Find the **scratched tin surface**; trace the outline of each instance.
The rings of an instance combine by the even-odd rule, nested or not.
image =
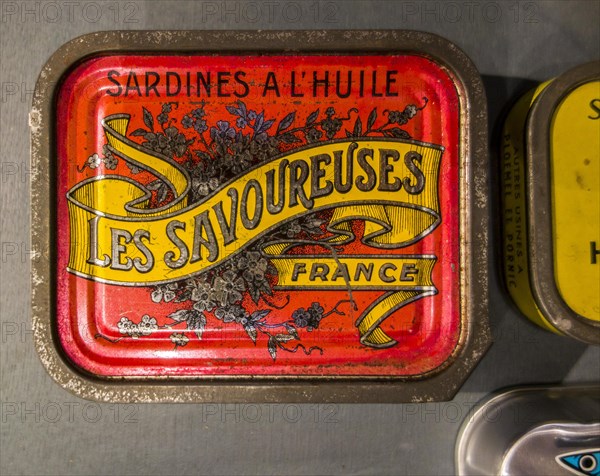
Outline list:
[[[473,190],[465,171],[468,146],[468,92],[447,63],[407,48],[335,54],[319,51],[223,53],[124,51],[93,55],[67,70],[55,94],[53,148],[56,166],[53,227],[56,234],[55,286],[50,291],[55,307],[52,323],[56,337],[52,343],[74,374],[89,375],[107,382],[116,377],[137,385],[160,378],[241,381],[259,378],[270,384],[281,379],[393,381],[408,388],[399,399],[418,398],[420,391],[405,379],[423,383],[446,372],[451,381],[441,392],[450,394],[484,350],[489,340],[484,315],[473,316],[472,292],[467,283],[472,270],[468,234],[474,220],[468,216]],[[342,396],[338,390],[326,398],[369,400],[364,396]],[[464,355],[476,339],[480,344],[473,353]],[[167,390],[181,394],[190,390],[182,386]],[[474,336],[474,318],[483,325]]]

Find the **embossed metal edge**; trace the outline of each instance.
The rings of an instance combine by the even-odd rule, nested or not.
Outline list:
[[[452,398],[491,344],[488,322],[489,229],[488,194],[487,108],[483,83],[471,60],[456,46],[443,38],[425,32],[394,31],[117,31],[93,33],[74,39],[57,50],[41,71],[35,89],[30,117],[31,137],[32,265],[32,313],[35,343],[39,356],[51,377],[61,386],[80,397],[105,402],[341,402],[418,402],[446,400]],[[53,130],[54,93],[62,77],[79,61],[96,54],[158,52],[215,52],[324,53],[334,51],[340,53],[416,53],[430,58],[446,68],[454,78],[461,101],[460,124],[461,191],[460,196],[461,260],[461,341],[446,365],[417,379],[386,377],[371,380],[367,377],[291,378],[269,377],[265,379],[241,378],[217,380],[185,378],[143,379],[129,378],[106,380],[85,373],[71,365],[61,352],[53,322],[54,311],[53,284],[55,231],[53,225],[51,161],[53,156]],[[49,250],[48,259],[40,259],[42,250]]]
[[[558,290],[555,280],[553,250],[551,187],[551,173],[549,165],[551,120],[556,108],[569,93],[577,87],[592,80],[600,79],[600,62],[590,62],[572,69],[551,82],[535,101],[530,111],[526,124],[527,176],[528,198],[527,205],[530,265],[530,282],[533,295],[537,305],[546,317],[557,329],[565,334],[587,343],[600,345],[600,322],[596,323],[576,313],[565,303]]]

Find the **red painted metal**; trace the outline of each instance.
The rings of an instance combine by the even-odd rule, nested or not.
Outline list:
[[[351,376],[414,377],[433,372],[452,359],[462,340],[460,302],[459,99],[453,78],[437,63],[420,55],[395,55],[138,55],[114,54],[87,59],[69,73],[58,92],[56,124],[57,167],[56,176],[57,265],[56,314],[58,333],[64,352],[76,366],[99,376]],[[240,159],[241,153],[230,158],[217,150],[220,140],[254,141],[248,162],[235,169],[239,180],[249,180],[243,173],[261,153],[265,159],[329,139],[352,140],[352,136],[416,140],[444,147],[438,180],[441,224],[415,244],[391,249],[374,248],[361,242],[365,221],[351,221],[356,240],[334,248],[339,256],[436,255],[432,278],[437,293],[400,307],[381,323],[381,329],[397,344],[379,348],[362,344],[355,322],[386,290],[277,289],[278,275],[247,248],[228,263],[234,267],[240,298],[218,296],[216,280],[224,270],[205,278],[214,295],[206,306],[196,305],[195,325],[190,325],[190,314],[182,313],[186,320],[177,321],[177,311],[194,309],[199,297],[186,294],[194,281],[200,290],[203,275],[188,277],[173,284],[126,286],[99,282],[67,271],[71,244],[79,239],[70,230],[67,192],[85,180],[102,175],[120,175],[145,185],[156,183],[148,207],[167,203],[173,198],[148,171],[134,173],[118,153],[109,151],[101,121],[109,115],[130,114],[127,137],[138,145],[160,151],[189,170],[196,203],[223,183],[210,182],[206,164]],[[281,224],[281,233],[294,239],[312,240],[329,236],[326,227],[333,210],[322,210],[315,215],[322,234],[306,232],[289,222]],[[260,282],[264,278],[273,294],[264,291],[256,302],[252,297],[248,269],[255,271]],[[304,243],[289,251],[290,255],[329,254],[322,246]],[[247,325],[256,312],[270,310],[255,327],[255,342]],[[251,258],[250,269],[237,264],[240,257]],[[274,121],[263,133],[257,120]],[[138,325],[147,315],[148,335]],[[267,134],[270,138],[259,142],[259,134]],[[210,87],[198,81],[198,72]],[[350,73],[350,94],[345,98]],[[115,197],[105,196],[100,199],[109,202]],[[202,313],[205,324],[196,322]]]

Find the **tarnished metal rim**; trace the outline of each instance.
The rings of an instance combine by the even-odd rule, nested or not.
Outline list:
[[[431,34],[406,31],[220,31],[208,32],[186,31],[112,31],[88,34],[70,41],[58,50],[43,68],[36,85],[30,118],[32,149],[32,279],[32,306],[34,339],[41,360],[52,377],[63,387],[81,397],[99,401],[126,402],[419,402],[451,399],[492,342],[488,322],[488,266],[489,248],[487,118],[486,100],[481,78],[469,58],[451,42]],[[62,78],[75,64],[88,57],[112,52],[127,53],[244,53],[417,53],[435,60],[454,77],[461,101],[460,132],[461,185],[460,206],[461,249],[469,251],[461,251],[461,339],[453,356],[441,367],[419,378],[379,378],[374,380],[367,377],[326,379],[310,377],[203,379],[143,379],[124,378],[105,380],[84,373],[72,366],[59,349],[54,320],[54,212],[52,201],[54,181],[50,164],[55,159],[53,147],[54,133],[53,120],[55,92]],[[46,250],[50,251],[47,259],[38,259]]]
[[[551,120],[557,107],[568,94],[579,86],[587,82],[600,79],[600,62],[591,62],[573,69],[551,82],[534,102],[529,114],[526,126],[527,174],[528,198],[527,205],[529,242],[530,270],[530,285],[537,305],[551,324],[565,334],[589,343],[600,344],[600,322],[594,322],[576,313],[565,303],[557,288],[554,271],[552,218],[550,154],[550,136]]]

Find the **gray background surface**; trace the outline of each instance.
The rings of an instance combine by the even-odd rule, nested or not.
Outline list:
[[[81,34],[105,29],[416,29],[440,34],[460,46],[473,60],[484,78],[488,96],[490,130],[494,149],[498,119],[507,103],[539,81],[555,76],[576,65],[600,57],[600,1],[536,1],[528,2],[467,1],[445,2],[391,1],[164,1],[59,1],[51,2],[0,1],[0,161],[1,228],[0,343],[1,371],[0,474],[323,474],[395,474],[426,475],[454,473],[454,443],[460,424],[480,398],[501,387],[527,383],[586,382],[600,380],[600,350],[540,330],[520,316],[503,293],[496,274],[497,258],[492,264],[490,317],[495,343],[452,403],[416,405],[101,405],[78,399],[55,385],[39,362],[32,341],[29,304],[29,146],[28,113],[36,77],[46,60],[61,44]],[[492,178],[496,180],[496,155],[492,153]],[[492,208],[493,224],[498,223],[498,213]]]

